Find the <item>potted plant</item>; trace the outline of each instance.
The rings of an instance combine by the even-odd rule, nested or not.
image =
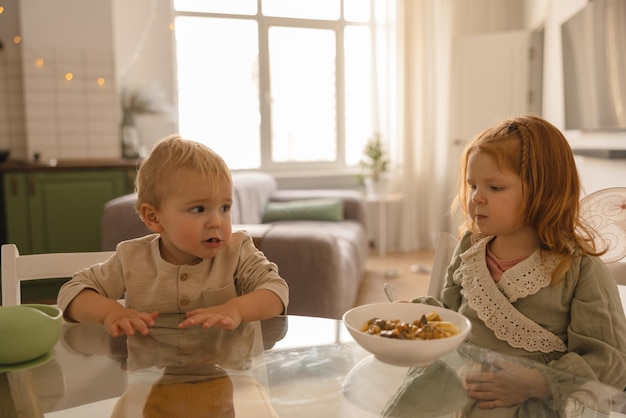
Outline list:
[[[386,174],[389,169],[389,156],[377,131],[368,141],[364,149],[364,155],[359,164],[363,172],[360,176],[361,182],[365,185],[368,196],[380,196],[385,194],[387,190],[387,181]]]
[[[124,87],[121,92],[122,118],[121,126],[122,144],[122,153],[124,158],[142,158],[146,156],[148,151],[142,143],[139,137],[136,122],[136,116],[143,115],[155,115],[164,114],[172,118],[173,108],[166,100],[164,91],[156,84],[149,84],[151,85],[132,88]]]

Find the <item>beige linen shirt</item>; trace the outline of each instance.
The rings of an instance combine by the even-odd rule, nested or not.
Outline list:
[[[212,259],[206,259],[195,265],[175,265],[162,260],[159,249],[159,234],[153,234],[119,243],[112,257],[103,263],[97,264],[74,274],[73,278],[61,287],[58,297],[58,306],[64,311],[71,301],[84,289],[91,289],[106,297],[116,300],[124,298],[126,307],[146,312],[157,311],[161,313],[182,313],[195,309],[222,304],[232,298],[260,289],[270,290],[280,298],[283,304],[285,314],[288,304],[288,287],[284,279],[279,276],[277,266],[271,262],[254,245],[250,236],[241,230],[233,233],[229,242]]]

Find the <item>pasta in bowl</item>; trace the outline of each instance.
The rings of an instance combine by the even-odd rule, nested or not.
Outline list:
[[[345,326],[353,338],[362,348],[371,353],[382,362],[398,366],[412,366],[428,364],[458,347],[464,340],[471,329],[471,325],[467,318],[456,312],[447,309],[429,305],[413,303],[374,303],[353,308],[344,313],[342,320]]]

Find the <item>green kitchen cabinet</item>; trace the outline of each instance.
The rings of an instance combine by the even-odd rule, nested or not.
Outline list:
[[[104,203],[114,198],[132,192],[134,188],[135,169],[122,167],[121,168],[80,170],[45,170],[11,171],[3,173],[4,222],[6,242],[15,243],[22,254],[37,253],[95,251],[101,251],[101,221]]]

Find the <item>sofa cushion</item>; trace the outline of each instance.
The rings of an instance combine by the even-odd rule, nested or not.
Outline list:
[[[277,202],[269,201],[266,207],[263,219],[263,223],[268,223],[277,221],[294,220],[309,220],[332,221],[338,222],[344,220],[344,205],[342,200],[338,199],[307,199],[303,200],[296,200],[284,202]]]
[[[271,194],[271,202],[281,202],[295,200],[314,199],[318,198],[331,199],[339,199],[343,201],[344,209],[343,216],[344,220],[355,220],[359,222],[365,227],[367,222],[366,206],[363,193],[359,190],[339,189],[277,189]]]

